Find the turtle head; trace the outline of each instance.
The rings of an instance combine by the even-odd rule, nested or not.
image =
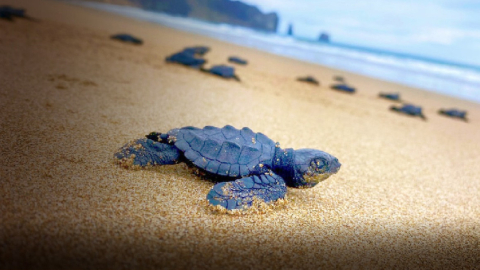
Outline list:
[[[293,187],[306,188],[313,187],[320,182],[326,180],[330,176],[338,172],[342,164],[334,156],[322,151],[314,149],[300,149],[295,151],[295,175],[293,181]]]

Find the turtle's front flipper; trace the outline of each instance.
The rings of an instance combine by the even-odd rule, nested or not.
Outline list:
[[[228,210],[239,209],[245,209],[250,207],[255,199],[268,203],[272,203],[279,199],[284,199],[287,190],[285,182],[281,177],[272,172],[243,178],[230,182],[222,182],[215,185],[207,195],[207,199],[212,206],[220,205]]]
[[[141,167],[157,165],[165,165],[177,163],[182,154],[174,145],[159,142],[146,138],[142,138],[126,144],[117,151],[114,155],[120,165],[127,167]]]

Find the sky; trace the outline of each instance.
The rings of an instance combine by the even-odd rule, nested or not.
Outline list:
[[[280,18],[278,33],[285,33],[289,23],[293,24],[294,36],[316,39],[322,31],[329,32],[332,42],[336,42],[409,54],[453,62],[474,65],[480,67],[480,0],[327,0],[241,0],[243,2],[255,5],[265,12],[276,11]]]

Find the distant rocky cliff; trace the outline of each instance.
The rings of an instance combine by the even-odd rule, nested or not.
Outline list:
[[[221,0],[128,0],[135,5],[147,10],[162,12],[174,15],[189,17],[219,23],[224,23],[246,27],[269,32],[276,32],[278,23],[278,17],[276,13],[263,14],[257,7],[243,3],[239,1]]]

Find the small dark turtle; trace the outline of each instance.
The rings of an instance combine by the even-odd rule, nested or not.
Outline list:
[[[202,56],[207,53],[210,49],[209,47],[203,46],[196,46],[192,47],[188,47],[183,50],[183,52],[192,54],[193,55],[198,55]]]
[[[400,94],[398,93],[379,93],[379,97],[395,101],[401,101],[400,98]]]
[[[229,66],[223,65],[218,65],[214,66],[209,69],[200,68],[200,70],[205,72],[213,74],[228,79],[228,78],[232,78],[238,81],[240,81],[239,77],[235,74],[235,72],[234,68]]]
[[[307,76],[305,77],[301,77],[297,78],[297,81],[305,82],[310,83],[316,85],[320,85],[320,82],[316,80],[313,76]]]
[[[116,40],[123,41],[121,42],[131,43],[136,45],[140,45],[143,44],[143,41],[140,39],[129,34],[115,34],[117,35],[113,35],[109,38]]]
[[[332,85],[331,88],[332,89],[344,92],[351,93],[355,93],[356,89],[352,87],[348,86],[345,84],[334,84],[336,85]]]
[[[247,65],[248,62],[245,60],[241,58],[234,56],[232,56],[228,58],[228,61],[232,63],[243,65]]]
[[[25,14],[25,9],[18,8],[14,8],[10,6],[6,5],[2,5],[1,7],[0,5],[0,18],[12,21],[14,17],[27,19],[31,19],[30,17]]]
[[[401,107],[392,106],[391,105],[390,110],[406,114],[412,116],[418,116],[422,118],[424,120],[426,120],[426,117],[423,115],[421,107],[410,104],[405,104]]]
[[[190,67],[195,68],[199,68],[203,66],[206,62],[206,60],[201,58],[197,58],[194,53],[182,51],[166,57],[166,61],[169,62],[181,64]]]
[[[458,118],[468,122],[468,120],[466,117],[467,111],[464,111],[456,109],[441,109],[437,112],[442,115],[447,116],[454,118]]]
[[[204,174],[217,182],[207,195],[208,202],[214,206],[219,205],[229,210],[238,209],[245,209],[251,206],[255,200],[271,203],[284,198],[287,191],[286,187],[305,188],[313,187],[333,174],[337,173],[341,165],[337,158],[325,152],[314,149],[303,149],[295,150],[291,148],[281,149],[279,145],[261,133],[255,133],[249,128],[236,129],[228,125],[222,128],[207,126],[201,129],[194,127],[185,127],[171,130],[166,133],[153,132],[142,138],[126,144],[117,151],[114,155],[120,165],[127,167],[141,167],[174,164],[182,161],[196,168]]]
[[[0,10],[0,19],[9,20],[9,21],[13,21],[13,16],[8,12],[1,9]]]

